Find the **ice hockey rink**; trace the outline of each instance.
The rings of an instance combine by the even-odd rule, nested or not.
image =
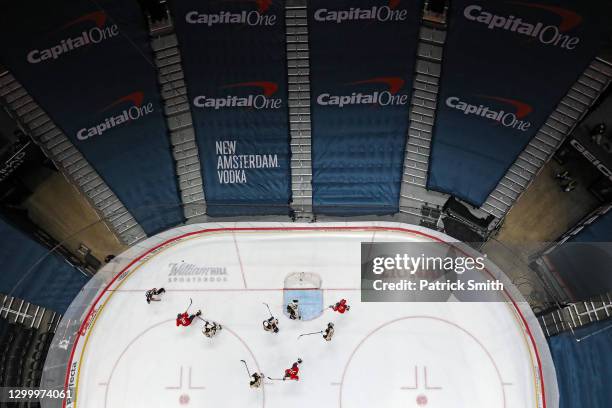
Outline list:
[[[363,223],[304,224],[284,223],[232,223],[191,225],[171,230],[138,244],[106,266],[98,279],[104,278],[104,284],[75,300],[81,303],[78,335],[68,337],[70,321],[65,322],[64,339],[68,359],[63,380],[72,394],[62,405],[70,408],[135,407],[401,407],[540,408],[556,406],[556,381],[546,342],[529,307],[515,290],[509,286],[507,303],[360,303],[360,242],[451,241],[448,236],[422,227],[393,223]],[[296,272],[316,273],[321,277],[321,291],[312,291],[309,320],[293,321],[283,314],[286,276]],[[192,298],[191,312],[201,309],[203,318],[220,323],[224,328],[212,340],[201,333],[203,322],[196,319],[190,327],[176,327],[176,315],[185,310]],[[278,379],[299,356],[302,360],[299,382],[266,380],[262,388],[251,390],[243,359],[250,369]],[[262,330],[262,321],[269,317],[264,301],[279,319],[280,333],[274,334]],[[335,323],[335,336],[331,342],[325,342],[320,334],[297,338],[301,334],[323,330],[329,321]],[[321,309],[345,297],[352,308],[345,315]],[[145,290],[163,286],[166,290],[160,302],[145,303]],[[74,319],[75,311],[64,318]]]

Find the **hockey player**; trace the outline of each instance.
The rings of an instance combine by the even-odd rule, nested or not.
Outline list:
[[[288,369],[285,370],[285,374],[283,378],[283,381],[288,380],[292,380],[299,381],[299,366],[302,362],[301,358],[298,358],[297,362],[293,363],[292,367]]]
[[[160,295],[165,292],[165,288],[153,288],[145,292],[145,294],[147,303],[150,304],[151,301],[159,301],[162,299],[155,297]]]
[[[177,314],[176,322],[176,326],[189,326],[195,318],[200,316],[202,312],[199,309],[196,314],[189,315],[188,312],[181,313]]]
[[[272,315],[269,319],[265,320],[262,322],[264,330],[270,332],[274,333],[278,333],[279,332],[278,323],[278,319],[277,319],[273,316]]]
[[[249,384],[251,388],[257,388],[261,387],[262,383],[263,383],[264,375],[263,373],[259,373],[255,372],[251,375],[251,379]]]
[[[350,306],[347,303],[346,299],[342,299],[334,305],[329,306],[333,311],[338,312],[342,314],[346,313],[345,312],[350,310]]]
[[[301,316],[299,310],[298,300],[296,299],[295,299],[290,302],[287,305],[286,309],[290,319],[295,320],[300,320]]]
[[[334,328],[334,324],[330,322],[327,327],[323,334],[323,338],[327,341],[331,341],[335,331]]]
[[[217,331],[223,330],[221,325],[214,322],[205,321],[205,324],[203,329],[202,332],[206,337],[210,338],[214,337],[217,333]]]
[[[251,388],[258,388],[262,385],[264,377],[264,374],[262,373],[253,372],[251,375],[246,361],[245,360],[241,360],[241,361],[244,365],[249,376],[249,384]]]

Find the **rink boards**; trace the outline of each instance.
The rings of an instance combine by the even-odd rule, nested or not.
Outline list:
[[[515,291],[509,290],[507,303],[360,303],[359,251],[361,242],[451,240],[447,236],[424,228],[392,223],[327,224],[313,228],[312,224],[243,224],[197,224],[169,231],[144,242],[127,257],[118,257],[111,278],[90,303],[71,351],[65,381],[73,396],[64,403],[65,407],[314,407],[556,407],[556,382],[547,346],[531,310]],[[291,321],[282,313],[285,276],[294,272],[315,272],[321,276],[324,306],[346,297],[352,309],[343,315],[327,311],[311,321]],[[267,381],[261,389],[249,389],[246,370],[240,359],[246,360],[250,368],[277,379],[300,356],[303,360],[299,382]],[[197,320],[189,327],[175,327],[176,314],[185,310],[191,297],[193,310],[202,309],[204,318],[221,323],[224,329],[212,340],[201,334],[202,322]],[[261,322],[269,316],[263,302],[267,302],[280,322],[280,333],[275,335],[262,331]],[[336,335],[328,344],[318,334],[298,339],[299,334],[323,330],[329,321],[335,323]],[[144,291],[162,286],[167,289],[160,302],[145,303]]]

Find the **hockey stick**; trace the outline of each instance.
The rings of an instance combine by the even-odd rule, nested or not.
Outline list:
[[[245,360],[241,360],[239,361],[243,362],[247,371],[248,376],[251,377],[250,372],[248,368],[248,366]]]
[[[325,308],[321,310],[321,313],[325,312],[326,310],[331,309],[333,312],[333,310],[336,305],[330,305]]]
[[[266,377],[270,380],[277,381],[285,381],[285,379],[283,378],[276,378]]]
[[[298,336],[298,340],[303,336],[305,336],[317,334],[321,334],[323,333],[323,329],[322,331],[315,332],[302,334]]]
[[[215,329],[215,333],[218,329],[219,331],[223,329],[223,326],[214,321],[209,321],[199,316],[195,316],[205,323],[205,328],[208,326]]]
[[[193,301],[191,297],[190,300],[190,302],[185,312],[186,313],[188,313],[189,310],[192,305]]]
[[[270,315],[271,315],[271,318],[275,317],[272,315],[274,314],[272,314],[268,304],[264,302],[263,304],[267,307],[268,310]]]

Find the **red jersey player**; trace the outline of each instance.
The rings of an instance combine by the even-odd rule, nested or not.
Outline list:
[[[293,363],[292,367],[288,369],[285,370],[285,374],[282,381],[287,380],[292,380],[299,381],[299,375],[298,377],[299,370],[299,366],[302,362],[302,361],[299,357],[297,361],[298,362]]]
[[[190,315],[186,312],[185,312],[181,314],[177,314],[176,322],[176,326],[188,326],[193,322],[194,318],[201,315],[201,310],[197,310],[199,311],[195,314]]]
[[[342,299],[334,305],[333,305],[329,307],[334,311],[344,314],[345,312],[350,310],[350,306],[347,303],[346,299]]]

